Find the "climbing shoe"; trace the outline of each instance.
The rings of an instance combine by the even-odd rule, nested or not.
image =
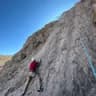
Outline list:
[[[38,92],[43,92],[43,88],[41,88],[36,91]]]

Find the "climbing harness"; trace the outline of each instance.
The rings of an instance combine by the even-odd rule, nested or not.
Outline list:
[[[96,70],[93,65],[91,56],[90,56],[87,48],[81,40],[80,41],[80,42],[84,51],[86,56],[88,60],[88,63],[90,67],[95,78],[96,78]]]

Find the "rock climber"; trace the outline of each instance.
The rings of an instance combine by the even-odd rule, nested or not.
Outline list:
[[[29,84],[34,77],[35,79],[35,76],[38,76],[39,80],[39,89],[36,91],[41,92],[43,91],[42,82],[42,80],[40,75],[38,71],[39,65],[40,67],[41,60],[37,60],[34,58],[32,58],[30,63],[29,64],[29,74],[27,78],[27,80],[25,86],[24,93],[21,95],[24,96],[24,95],[26,92],[29,85]]]
[[[39,60],[41,59],[37,60],[34,58],[32,58],[30,63],[29,66],[29,78],[33,78],[37,75],[38,75],[40,87],[37,91],[39,92],[42,91],[42,87],[41,85],[42,81],[41,83],[42,80],[40,75],[38,71],[39,65],[40,67],[41,60]]]

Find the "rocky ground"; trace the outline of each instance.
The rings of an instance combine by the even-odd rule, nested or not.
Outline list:
[[[38,77],[34,78],[33,82],[31,81],[25,96],[96,96],[96,79],[93,73],[91,68],[88,63],[89,63],[83,48],[82,47],[81,40],[88,50],[95,68],[96,70],[96,26],[93,24],[92,19],[92,9],[91,0],[85,0],[82,2],[77,3],[73,8],[72,8],[68,11],[62,14],[62,15],[58,20],[46,25],[46,26],[28,38],[28,39],[21,50],[16,54],[13,57],[11,61],[7,62],[5,66],[4,65],[4,69],[0,74],[0,96],[19,96],[23,93],[24,87],[25,82],[28,75],[28,64],[30,61],[32,56],[33,57],[40,58],[42,61],[39,71],[40,74],[42,79],[43,88],[44,88],[43,92],[37,92],[37,91],[39,84]]]

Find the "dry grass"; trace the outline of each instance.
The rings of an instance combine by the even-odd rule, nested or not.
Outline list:
[[[11,60],[12,56],[6,56],[0,55],[0,66],[3,66],[5,63],[6,62],[9,60]]]

